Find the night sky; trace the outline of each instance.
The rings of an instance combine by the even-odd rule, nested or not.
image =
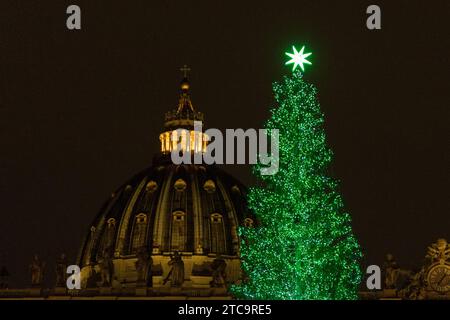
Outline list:
[[[254,1],[93,1],[34,1],[2,0],[0,4],[0,264],[6,264],[12,275],[10,286],[20,287],[29,283],[28,266],[34,253],[39,254],[52,273],[57,255],[66,251],[72,263],[93,218],[109,194],[141,169],[150,166],[153,154],[159,150],[158,136],[162,128],[164,113],[176,107],[181,76],[179,68],[186,63],[191,67],[191,90],[194,107],[205,113],[207,126],[218,128],[261,128],[273,103],[271,84],[289,72],[284,54],[293,45],[306,45],[312,64],[304,77],[317,86],[323,111],[328,142],[335,154],[331,173],[340,180],[340,191],[353,220],[354,231],[365,253],[365,263],[382,265],[385,253],[392,252],[402,267],[420,266],[428,245],[441,236],[450,240],[448,147],[449,91],[450,5],[448,1]],[[82,31],[69,31],[66,27],[66,7],[77,3],[82,9]],[[366,7],[377,3],[382,9],[382,30],[370,31],[366,28]],[[248,166],[225,166],[226,170],[248,185],[255,183]],[[46,283],[54,283],[50,273]]]

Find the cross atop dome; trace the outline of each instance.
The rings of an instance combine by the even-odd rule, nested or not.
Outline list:
[[[185,65],[179,70],[184,73],[183,74],[183,78],[181,82],[181,90],[182,90],[179,101],[179,105],[177,111],[179,113],[183,112],[186,108],[192,112],[194,112],[194,109],[188,92],[190,87],[189,82],[187,77],[188,73],[191,69],[186,65]]]
[[[185,64],[181,69],[180,67],[180,71],[183,72],[183,77],[187,79],[187,75],[189,71],[190,73],[191,69],[192,68],[190,68]]]
[[[180,70],[183,74],[183,78],[181,82],[181,87],[183,94],[187,94],[188,91],[190,86],[189,85],[188,76],[188,72],[192,71],[191,70],[191,68],[190,68],[185,64]]]

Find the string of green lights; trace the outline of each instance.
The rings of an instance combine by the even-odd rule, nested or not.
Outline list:
[[[305,62],[304,46],[299,52],[294,48],[294,53],[289,55],[294,66],[292,74],[285,76],[281,83],[274,83],[273,90],[276,103],[266,124],[266,129],[279,129],[279,172],[274,175],[260,175],[259,165],[254,166],[254,173],[260,178],[261,186],[250,188],[248,196],[249,207],[254,213],[258,222],[254,227],[241,227],[239,231],[242,240],[241,249],[242,268],[246,277],[242,283],[231,287],[231,291],[237,298],[248,299],[356,299],[361,277],[360,260],[362,255],[359,245],[352,232],[350,215],[345,211],[343,201],[337,190],[338,183],[328,175],[328,168],[332,159],[332,152],[327,146],[323,126],[324,118],[318,101],[316,87],[305,81],[300,70],[295,70],[298,64],[302,70]]]

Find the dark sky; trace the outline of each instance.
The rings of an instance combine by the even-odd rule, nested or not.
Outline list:
[[[313,54],[306,78],[318,87],[328,141],[335,154],[332,172],[341,182],[340,189],[368,263],[382,264],[385,253],[392,252],[403,267],[420,265],[427,246],[439,237],[450,239],[448,147],[449,93],[449,1],[443,1],[203,1],[33,1],[1,0],[0,8],[0,263],[6,263],[12,274],[12,284],[18,287],[29,282],[27,267],[33,254],[38,253],[52,269],[57,256],[64,251],[74,260],[80,244],[100,206],[113,190],[137,172],[151,164],[152,155],[159,150],[158,135],[162,127],[164,113],[177,104],[181,65],[187,64],[192,68],[191,79],[192,98],[196,108],[206,114],[207,126],[219,128],[261,128],[272,102],[271,84],[290,71],[285,65],[285,53],[293,44],[306,46]],[[365,25],[367,6],[375,2],[382,8],[382,31],[368,31]],[[66,30],[66,6],[77,3],[82,8],[82,31]],[[255,182],[247,167],[226,166],[227,170],[249,185]]]

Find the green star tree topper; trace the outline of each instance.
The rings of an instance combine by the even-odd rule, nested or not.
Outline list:
[[[292,48],[294,53],[290,53],[286,52],[284,53],[292,59],[290,60],[285,63],[286,65],[291,64],[293,64],[293,68],[292,71],[296,71],[295,70],[299,65],[301,69],[303,72],[304,70],[304,64],[312,65],[310,64],[312,63],[305,58],[309,57],[312,53],[304,53],[305,46],[303,46],[299,52],[296,49],[294,45]]]
[[[243,282],[231,287],[231,291],[237,298],[258,299],[357,299],[357,293],[362,274],[360,269],[361,249],[352,231],[350,215],[345,211],[343,200],[338,191],[338,184],[329,174],[328,168],[332,159],[332,153],[326,143],[326,135],[323,127],[324,119],[317,97],[317,89],[305,80],[300,70],[295,70],[297,64],[302,69],[308,55],[303,53],[304,47],[298,53],[294,47],[294,54],[290,55],[294,64],[294,71],[280,82],[274,83],[273,90],[276,103],[266,124],[266,129],[279,129],[279,171],[273,175],[260,175],[261,165],[255,165],[254,172],[259,178],[259,185],[250,189],[247,197],[249,206],[257,219],[253,227],[240,227],[239,232],[242,240],[241,247],[242,268],[245,276]]]

